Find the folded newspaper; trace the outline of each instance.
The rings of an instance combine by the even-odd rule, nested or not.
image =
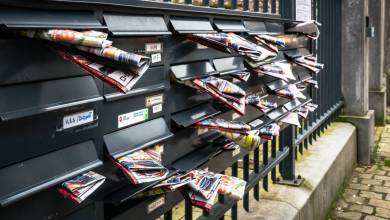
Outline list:
[[[85,31],[81,32],[72,30],[64,30],[53,29],[49,30],[27,30],[18,32],[23,36],[31,38],[38,38],[50,41],[75,45],[80,45],[90,47],[100,48],[104,48],[112,45],[111,41],[107,40],[107,34],[102,32],[95,31],[89,30],[91,31]]]
[[[306,119],[309,113],[309,110],[303,106],[300,107],[296,110],[295,111],[300,117],[301,115],[301,117]]]
[[[133,53],[127,52],[111,46],[103,48],[98,48],[82,46],[77,46],[76,48],[82,51],[90,53],[99,56],[109,59],[124,63],[131,65],[130,67],[129,67],[131,71],[139,75],[139,74],[143,74],[149,67],[150,63],[150,58],[148,57]]]
[[[317,109],[318,105],[313,103],[307,103],[304,107],[310,111],[311,112],[313,112]]]
[[[216,49],[227,53],[238,54],[244,57],[245,61],[251,66],[258,66],[261,62],[272,59],[276,56],[275,52],[269,50],[255,44],[251,42],[240,36],[233,33],[218,33],[216,34],[188,34],[187,38],[193,41],[208,47]]]
[[[245,113],[245,93],[242,89],[235,85],[231,83],[227,83],[224,85],[233,85],[235,86],[231,88],[221,87],[217,87],[209,82],[213,80],[208,79],[210,78],[205,78],[203,79],[196,79],[192,80],[192,84],[199,89],[206,92],[207,93],[217,100],[221,102],[231,108],[238,113],[242,115],[246,114]],[[223,79],[219,79],[220,82]]]
[[[58,189],[59,192],[66,197],[78,203],[80,203],[83,201],[90,195],[98,188],[103,184],[106,178],[103,176],[99,174],[92,171],[88,171],[90,172],[85,173],[65,182],[61,184],[61,185]]]
[[[261,137],[267,140],[272,140],[274,136],[278,136],[280,132],[280,126],[275,123],[273,123],[268,125],[267,125],[259,129],[259,133],[260,137]]]
[[[254,149],[260,146],[261,142],[261,138],[255,133],[258,131],[252,130],[250,131],[248,131],[247,134],[237,133],[232,132],[218,131],[220,133],[225,137],[230,140],[233,141],[241,147],[249,151]]]
[[[261,111],[265,113],[277,107],[277,103],[260,97],[259,95],[253,94],[252,95],[248,95],[245,100],[245,103],[248,105],[252,105],[259,109]]]
[[[150,155],[143,150],[140,150],[135,152],[116,159],[115,163],[122,171],[127,178],[134,184],[138,184],[157,181],[161,180],[166,178],[169,172],[161,163],[161,161],[155,159]]]
[[[225,143],[222,145],[222,149],[227,151],[234,150],[240,148],[240,146],[236,143],[232,141],[228,141],[230,142]]]
[[[227,121],[223,119],[215,118],[210,118],[212,119],[208,119],[198,122],[197,122],[196,126],[200,128],[204,128],[216,130],[231,132],[244,133],[248,132],[251,128],[250,126],[242,122],[236,121]]]
[[[257,44],[273,52],[277,55],[278,51],[278,47],[277,46],[285,47],[285,43],[284,40],[273,36],[265,35],[257,35],[256,37],[255,35],[255,39],[257,43]]]
[[[284,88],[275,92],[276,95],[287,98],[292,99],[300,98],[301,99],[306,99],[306,96],[299,90],[295,84],[291,84],[286,88]]]
[[[319,63],[315,60],[318,60],[312,55],[301,56],[295,57],[296,56],[291,56],[287,53],[285,53],[287,59],[292,62],[298,65],[306,68],[312,72],[317,73],[324,68],[324,64]]]
[[[233,77],[234,78],[238,79],[244,82],[247,82],[250,77],[250,73],[248,72],[243,71],[245,72],[240,72],[230,73],[229,75]]]
[[[300,128],[301,126],[299,121],[299,117],[297,113],[293,112],[289,112],[286,116],[283,117],[280,121],[288,124],[295,125]]]
[[[268,75],[277,78],[281,79],[287,82],[288,82],[290,78],[292,80],[296,80],[296,78],[293,73],[292,70],[291,65],[290,63],[282,62],[275,62],[275,63],[263,65],[253,69],[258,75],[259,76]]]
[[[62,49],[58,49],[58,53],[65,59],[71,62],[76,64],[88,73],[95,77],[100,79],[115,89],[123,93],[126,93],[132,89],[135,84],[142,76],[144,72],[138,72],[138,75],[130,71],[126,72],[107,66],[91,61],[84,57],[79,55],[72,54]]]
[[[301,23],[299,23],[293,27],[287,29],[286,32],[287,33],[298,33],[303,34],[312,39],[318,39],[320,32],[318,27],[322,25],[321,24],[314,20],[310,20],[312,21],[308,21]]]
[[[226,195],[235,199],[242,199],[245,193],[246,183],[247,182],[239,178],[226,175],[221,175],[221,182],[218,191],[219,194]]]

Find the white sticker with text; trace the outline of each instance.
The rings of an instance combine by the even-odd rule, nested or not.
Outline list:
[[[63,117],[63,129],[66,129],[82,125],[92,122],[94,119],[94,110],[88,110],[90,111],[86,111],[69,115]]]
[[[162,111],[162,104],[159,104],[154,106],[153,105],[152,110],[153,114],[157,113]]]
[[[145,49],[146,53],[157,52],[161,52],[162,50],[162,43],[149,43],[145,44]]]
[[[120,115],[118,115],[118,128],[121,128],[130,125],[147,120],[148,118],[148,109],[146,108],[147,109],[143,109]]]
[[[149,214],[158,208],[165,204],[165,198],[163,197],[161,197],[159,198],[148,205],[148,214]]]

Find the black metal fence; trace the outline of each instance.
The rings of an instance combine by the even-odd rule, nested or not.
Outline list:
[[[295,161],[325,130],[338,115],[341,107],[341,31],[341,2],[337,0],[313,0],[313,18],[321,23],[321,36],[317,42],[309,42],[305,47],[317,55],[320,62],[325,64],[325,69],[312,77],[319,83],[319,89],[309,88],[308,92],[313,102],[319,105],[318,109],[309,115],[308,119],[301,122],[301,129],[290,126],[284,126],[281,135],[271,141],[264,141],[261,147],[249,152],[244,150],[232,152],[217,151],[204,148],[184,159],[190,168],[201,168],[240,177],[247,181],[246,193],[242,202],[242,207],[249,211],[251,193],[255,200],[260,200],[260,192],[261,188],[267,191],[270,186],[270,182],[298,186],[302,183],[305,173],[299,174],[295,173]],[[294,22],[295,10],[295,1],[281,0],[233,0],[229,1],[217,0],[188,0],[164,1],[120,0],[111,1],[97,0],[92,1],[86,0],[55,0],[43,2],[39,8],[43,9],[80,10],[89,10],[94,12],[95,16],[103,21],[104,11],[119,13],[132,13],[146,15],[161,14],[167,24],[172,17],[179,16],[207,18],[207,21],[215,19],[237,20],[241,23],[247,21],[264,23],[277,24],[276,28]],[[174,207],[184,201],[184,219],[188,220],[196,217],[200,219],[223,219],[227,216],[237,220],[238,210],[241,205],[238,200],[222,196],[218,197],[218,203],[214,205],[210,212],[204,212],[199,216],[192,206],[190,201],[183,199],[179,192],[175,192],[159,197],[130,201],[129,197],[137,192],[127,189],[117,189],[126,185],[122,181],[118,185],[96,197],[95,201],[77,208],[94,207],[93,211],[99,219],[153,219],[159,217],[167,220],[172,219],[176,211]],[[191,52],[194,59],[178,55],[171,55],[178,51],[185,40],[176,36],[171,36],[174,40],[152,36],[147,36],[145,42],[153,41],[155,37],[167,44],[167,51],[163,52],[172,56],[165,58],[152,67],[161,69],[165,74],[162,79],[167,81],[170,66],[201,60],[212,61],[217,58],[226,58],[226,54],[211,54],[208,50],[204,52]],[[103,152],[107,153],[101,135],[96,142],[99,156],[103,161]],[[36,1],[25,1],[23,7],[37,8]],[[169,125],[172,112],[168,110],[158,117],[166,117]],[[108,95],[104,97],[106,102],[112,102],[120,98]],[[162,90],[172,90],[172,86],[163,83]],[[14,1],[5,1],[9,5],[19,7]],[[189,51],[196,51],[193,46],[183,48]],[[133,34],[130,39],[134,39],[144,35]],[[0,216],[7,211],[0,209]],[[130,47],[137,44],[137,39]],[[141,187],[137,188],[138,192],[142,191]],[[123,43],[129,45],[130,40]],[[104,134],[108,131],[98,131]],[[182,131],[178,129],[172,133]]]

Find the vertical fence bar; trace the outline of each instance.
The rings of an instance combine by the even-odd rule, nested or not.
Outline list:
[[[231,210],[231,216],[232,220],[237,220],[238,216],[237,213],[237,209],[238,207],[236,203],[235,206],[234,204]],[[231,172],[233,177],[237,177],[238,175],[238,166],[237,162],[233,164],[231,168]]]
[[[258,174],[259,172],[259,168],[260,164],[259,159],[259,148],[256,148],[254,151],[254,158],[253,162],[254,166],[254,173]],[[259,200],[259,183],[257,183],[254,187],[253,193],[254,197],[258,202]],[[264,155],[264,150],[263,153]]]
[[[224,8],[224,0],[218,0],[217,5],[218,8]]]
[[[231,0],[231,5],[232,9],[237,9],[237,0]]]
[[[249,178],[249,154],[245,156],[243,162],[243,179],[248,182]],[[248,193],[244,195],[243,200],[243,206],[246,211],[249,212],[249,193]]]
[[[289,147],[290,151],[289,155],[286,158],[281,164],[281,175],[284,181],[285,180],[293,180],[295,177],[295,157],[294,159],[295,153],[295,149],[293,141],[294,133],[294,126],[290,125],[282,131],[281,146],[284,147]]]
[[[165,213],[164,214],[164,220],[172,220],[172,209],[170,210]]]
[[[185,201],[185,220],[192,220],[192,205],[190,201],[186,200]]]
[[[269,141],[268,141],[263,144],[263,164],[264,166],[268,165],[268,150],[269,144],[268,146]],[[263,179],[263,186],[264,190],[268,191],[268,173]]]
[[[243,0],[243,11],[248,11],[249,9],[249,0]]]
[[[268,13],[269,11],[268,4],[268,0],[263,0],[263,11],[264,13]]]
[[[276,157],[276,145],[277,139],[280,137],[276,137],[274,138],[273,139],[271,145],[271,157],[274,158]],[[276,168],[272,169],[271,174],[271,178],[274,183],[276,180],[276,169],[274,169]]]
[[[280,10],[282,18],[290,19],[294,19],[295,17],[295,0],[281,0],[280,3]]]
[[[209,6],[209,0],[202,0],[202,5],[205,6]]]
[[[259,0],[253,0],[254,13],[255,12],[259,12]]]
[[[271,3],[271,13],[274,14],[276,13],[276,0],[272,0]]]
[[[192,4],[192,0],[185,0],[185,4]]]

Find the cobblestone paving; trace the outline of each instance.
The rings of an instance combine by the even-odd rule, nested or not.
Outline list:
[[[348,183],[346,183],[344,191],[340,193],[339,198],[329,216],[330,219],[370,220],[375,220],[390,219],[390,125],[376,128],[376,141],[377,149],[375,157],[375,161],[371,167],[356,167]]]

